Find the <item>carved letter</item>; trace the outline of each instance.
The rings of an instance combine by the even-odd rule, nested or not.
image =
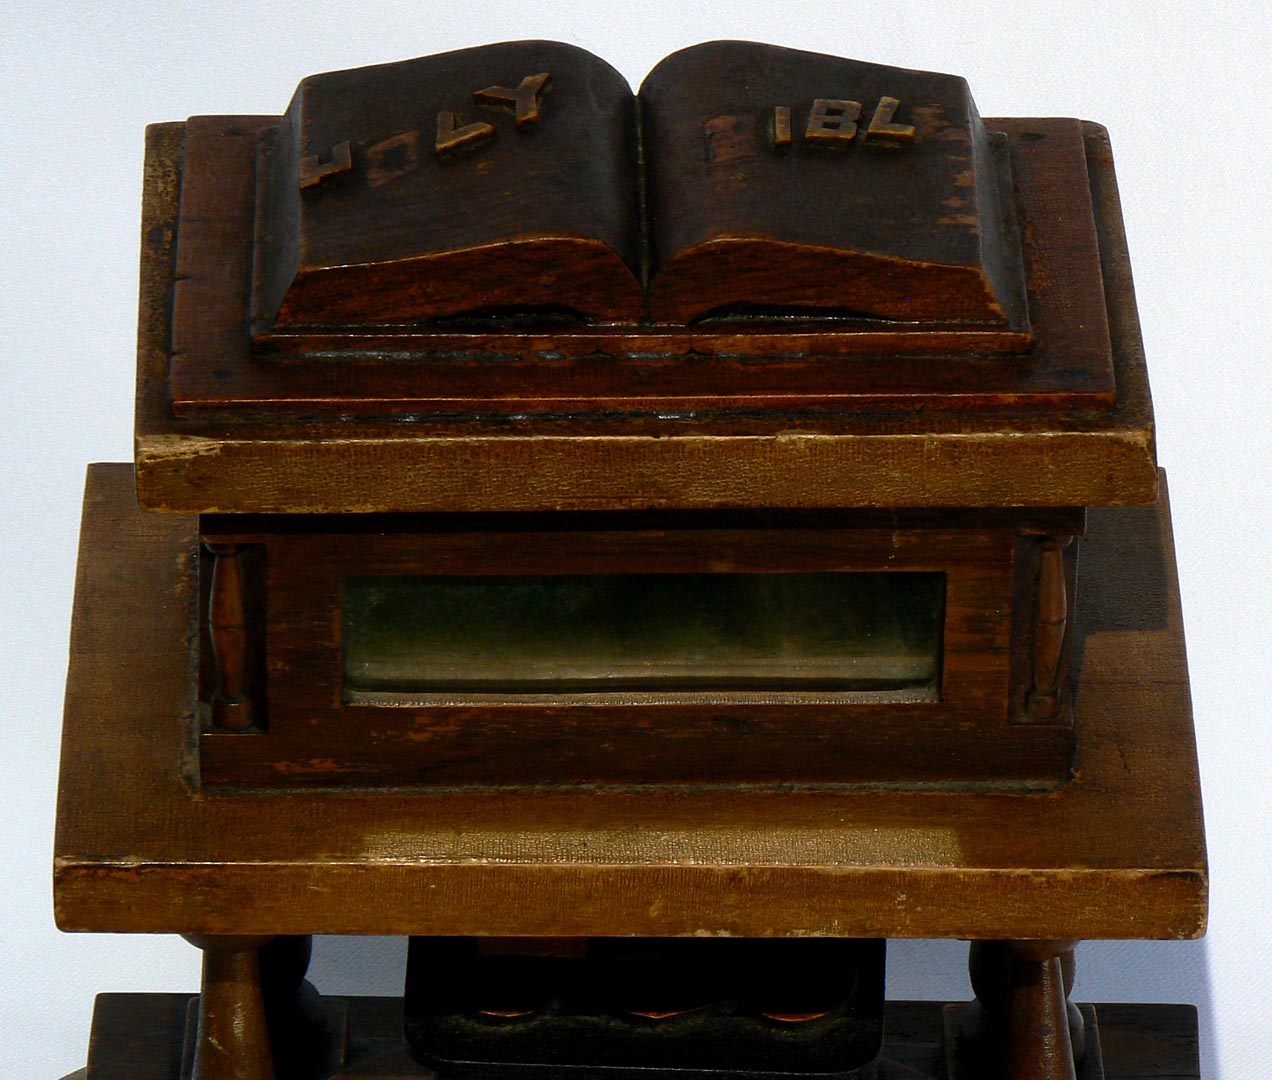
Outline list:
[[[322,161],[320,155],[307,156],[301,159],[299,185],[302,190],[320,184],[326,177],[351,170],[352,166],[351,145],[346,141],[333,147],[328,161]]]
[[[858,130],[857,120],[861,117],[861,103],[854,101],[835,99],[816,99],[813,103],[805,133],[806,140],[825,145],[850,145]]]
[[[493,126],[483,121],[465,123],[465,118],[453,112],[438,112],[435,150],[438,155],[455,149],[482,141],[494,135],[495,131]]]
[[[772,139],[774,147],[789,147],[792,141],[791,130],[791,109],[787,106],[776,106],[773,111],[772,132]]]
[[[388,138],[368,148],[366,152],[368,184],[372,187],[378,187],[417,168],[419,132],[412,130]]]
[[[885,96],[880,99],[866,133],[866,139],[885,140],[891,142],[907,143],[914,141],[915,129],[912,125],[895,124],[892,120],[900,103],[896,98]]]
[[[539,73],[522,79],[515,89],[499,86],[488,87],[473,94],[474,101],[479,105],[498,108],[512,108],[518,127],[533,124],[539,120],[539,95],[551,84],[552,76],[548,73]]]

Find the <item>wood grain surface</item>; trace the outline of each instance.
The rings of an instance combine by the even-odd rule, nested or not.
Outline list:
[[[1131,503],[1152,500],[1156,483],[1152,411],[1107,137],[1102,128],[1070,121],[993,121],[999,128],[1083,145],[1099,249],[1057,249],[1041,278],[1060,308],[1038,348],[1058,348],[1053,363],[961,359],[933,383],[931,363],[901,356],[880,367],[851,360],[741,364],[735,359],[696,356],[688,367],[648,357],[627,366],[602,357],[562,366],[559,334],[527,341],[538,357],[520,377],[486,362],[445,364],[450,394],[441,413],[423,404],[419,370],[408,380],[389,363],[317,365],[301,380],[285,364],[221,362],[243,351],[248,286],[238,292],[239,316],[179,338],[189,347],[173,354],[170,304],[183,159],[193,127],[159,124],[149,130],[143,244],[136,439],[139,499],[148,507],[181,512],[370,512],[379,511],[884,506],[1032,506]],[[1098,408],[1048,412],[1037,407],[1047,394],[1048,371],[1095,381]],[[1073,318],[1079,292],[1094,289],[1094,303],[1107,308],[1110,353],[1077,338],[1103,332],[1102,321]],[[1073,187],[1034,184],[1044,219],[1064,219]],[[207,412],[178,418],[173,408],[198,397],[206,391]],[[722,375],[710,369],[719,360],[736,401],[718,411]],[[825,394],[848,401],[839,378],[855,384],[855,406],[830,407]],[[474,402],[496,402],[501,416],[471,412]],[[182,290],[213,288],[217,275],[205,282],[182,281]],[[225,257],[244,258],[242,244],[231,244]],[[769,406],[785,394],[794,410]],[[196,345],[222,359],[198,359]],[[253,387],[234,389],[235,380],[250,377]],[[253,415],[250,400],[271,404]],[[613,411],[594,411],[603,398]]]
[[[195,520],[138,511],[129,466],[105,465],[90,470],[72,639],[55,853],[55,907],[62,929],[118,932],[565,935],[809,935],[994,938],[1185,938],[1203,932],[1206,906],[1206,862],[1183,642],[1166,505],[1090,512],[1077,617],[1076,776],[1056,791],[1031,794],[897,790],[618,790],[257,795],[200,793],[191,782],[196,683],[192,642]]]
[[[1074,740],[1068,710],[1058,707],[1040,723],[1023,721],[1037,560],[1046,518],[1073,534],[1080,512],[894,514],[889,522],[870,512],[779,518],[739,515],[610,516],[588,528],[580,516],[425,517],[414,521],[395,515],[350,524],[347,517],[271,519],[276,531],[256,531],[262,523],[218,517],[205,539],[258,549],[268,570],[255,590],[262,615],[255,654],[269,659],[256,694],[269,718],[250,739],[210,727],[201,736],[199,772],[204,783],[256,786],[515,786],[587,784],[890,784],[1050,787],[1069,777]],[[793,686],[785,692],[743,691],[733,679],[707,693],[671,694],[664,682],[636,693],[453,694],[407,704],[368,700],[350,706],[342,679],[342,581],[360,576],[467,574],[473,582],[511,574],[702,575],[738,572],[757,583],[766,574],[819,571],[939,574],[943,598],[936,688],[890,700]],[[665,638],[673,633],[668,611],[655,632]],[[698,673],[705,661],[696,646],[688,646]],[[499,662],[483,657],[480,666],[492,677]],[[202,701],[215,700],[205,672]],[[647,670],[650,654],[642,651],[637,665]],[[447,621],[472,619],[471,608]]]

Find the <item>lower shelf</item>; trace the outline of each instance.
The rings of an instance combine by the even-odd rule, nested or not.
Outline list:
[[[186,1026],[192,997],[184,994],[104,994],[97,997],[87,1070],[72,1075],[69,1080],[182,1080]],[[1196,1009],[1186,1005],[1102,1004],[1096,1007],[1105,1080],[1200,1080]],[[299,1073],[281,1068],[278,1080],[324,1080],[333,1075],[345,1080],[425,1080],[433,1075],[410,1059],[402,1039],[402,1002],[398,998],[358,998],[336,999],[347,1010],[348,1034],[344,1066],[334,1074],[325,1069]],[[877,1080],[940,1080],[943,1073],[941,1058],[942,1004],[937,1002],[890,1002],[884,1007],[885,1039]]]

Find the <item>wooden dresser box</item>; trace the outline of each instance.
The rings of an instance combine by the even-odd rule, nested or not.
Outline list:
[[[692,47],[659,63],[636,94],[598,57],[556,42],[517,42],[305,79],[284,115],[196,117],[147,132],[135,464],[90,470],[79,568],[56,844],[56,917],[66,930],[183,933],[205,950],[201,995],[100,998],[88,1080],[461,1076],[717,1078],[1085,1077],[1196,1076],[1196,1018],[1185,1008],[1069,1004],[1076,940],[1199,936],[1206,916],[1205,850],[1169,521],[1107,133],[1077,119],[981,119],[963,79],[732,41]],[[402,1002],[321,999],[303,980],[310,934],[409,934],[412,953]],[[941,1007],[883,1001],[884,941],[891,936],[971,939],[973,1004]]]

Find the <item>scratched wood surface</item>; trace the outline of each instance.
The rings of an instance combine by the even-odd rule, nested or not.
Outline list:
[[[1047,787],[1069,776],[1074,738],[1067,709],[1039,723],[1022,723],[1025,670],[1012,670],[1011,656],[1027,653],[1040,531],[1080,532],[1081,513],[1053,511],[1044,515],[1002,511],[996,514],[806,515],[802,520],[670,516],[585,523],[576,515],[564,522],[548,516],[456,522],[453,515],[413,522],[393,517],[350,525],[345,520],[249,522],[217,517],[205,537],[260,550],[269,578],[256,586],[271,660],[259,694],[266,732],[247,738],[207,728],[201,736],[200,770],[204,783],[267,786],[660,783],[951,783]],[[939,693],[890,701],[797,688],[784,693],[738,692],[736,678],[711,693],[680,695],[668,692],[539,695],[537,699],[495,693],[405,704],[343,701],[341,581],[356,576],[535,574],[762,574],[831,571],[938,573],[942,578]],[[696,644],[690,647],[698,672],[706,661]],[[657,632],[672,633],[668,614]],[[488,675],[499,662],[482,658]],[[1036,535],[1016,540],[1025,527]]]
[[[995,121],[1012,133],[1000,152],[1013,154],[1024,225],[1031,310],[1038,334],[956,319],[947,292],[963,293],[953,269],[923,283],[887,264],[873,272],[890,287],[934,294],[933,311],[949,306],[951,315],[910,320],[839,318],[823,325],[799,316],[789,295],[774,318],[717,317],[686,328],[586,325],[544,308],[541,318],[497,316],[418,324],[403,316],[396,325],[340,327],[341,294],[378,288],[388,306],[400,285],[375,283],[400,263],[387,259],[368,268],[337,267],[304,276],[305,288],[328,294],[329,321],[306,327],[277,326],[247,337],[251,278],[266,264],[253,171],[259,132],[273,130],[272,122],[260,117],[194,117],[188,122],[182,156],[180,204],[175,216],[178,267],[173,296],[173,408],[180,417],[236,410],[242,419],[266,409],[282,416],[303,401],[309,412],[376,415],[409,409],[455,414],[641,411],[694,408],[712,414],[744,406],[749,411],[897,405],[1013,411],[1022,406],[1108,410],[1114,395],[1110,341],[1081,125],[1077,120]],[[702,224],[705,234],[670,261],[677,290],[692,296],[692,282],[738,279],[748,295],[755,266],[778,265],[784,290],[814,300],[865,272],[839,263],[889,264],[883,256],[729,233],[723,219]],[[492,260],[508,274],[525,274],[538,249],[537,275],[556,282],[563,301],[569,293],[560,257],[542,241],[509,240],[502,244],[438,252],[431,260]],[[784,163],[801,171],[842,164],[814,153]],[[357,269],[367,281],[323,284]],[[470,277],[473,295],[491,295],[479,275]],[[454,266],[450,289],[468,279]]]
[[[400,420],[232,422],[233,413],[197,421],[173,419],[168,365],[180,366],[183,353],[170,357],[169,295],[186,126],[157,125],[148,132],[139,343],[136,441],[139,497],[148,507],[175,511],[282,512],[571,509],[752,506],[908,506],[1077,505],[1151,500],[1155,487],[1152,411],[1107,135],[1094,125],[1082,126],[1110,321],[1117,408],[1111,412],[1043,415],[1030,411],[986,416],[969,407],[920,411],[866,407],[839,415],[707,416],[677,409],[661,415],[577,416],[569,413],[490,419],[411,415]],[[358,365],[339,364],[326,371],[338,392],[359,400],[345,384]]]
[[[1166,505],[1090,512],[1079,604],[1076,779],[1042,794],[912,791],[603,790],[488,793],[200,794],[190,783],[195,681],[190,640],[195,520],[138,511],[128,466],[106,465],[90,470],[72,639],[55,852],[55,902],[58,925],[69,930],[140,932],[560,935],[805,934],[987,938],[1178,938],[1201,934],[1206,917],[1206,865],[1189,695]]]
[[[1005,144],[993,152],[964,80],[745,42],[712,42],[678,52],[653,68],[636,99],[620,73],[582,49],[554,42],[525,40],[311,77],[303,81],[280,125],[262,128],[255,141],[261,164],[257,205],[257,326],[409,323],[465,312],[570,313],[604,323],[687,322],[720,309],[832,315],[996,324],[1014,331],[1018,350],[1030,341]],[[862,101],[817,96],[821,89],[855,93]],[[644,282],[655,283],[644,312]]]

